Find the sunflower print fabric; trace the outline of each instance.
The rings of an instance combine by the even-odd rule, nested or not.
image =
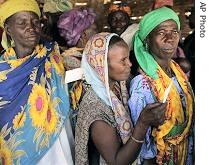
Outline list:
[[[69,114],[69,99],[67,87],[64,82],[64,73],[63,60],[60,55],[58,45],[54,43],[46,43],[37,45],[32,54],[20,59],[17,59],[14,49],[12,48],[7,49],[0,57],[0,164],[10,165],[11,164],[36,164],[43,156],[53,144],[58,137],[65,120]]]

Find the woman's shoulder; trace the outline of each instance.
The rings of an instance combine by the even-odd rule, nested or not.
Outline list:
[[[100,99],[91,87],[89,87],[86,91],[79,105],[79,111],[77,117],[77,123],[80,125],[86,123],[85,126],[85,127],[89,125],[90,127],[91,123],[92,123],[97,120],[102,120],[104,121],[111,126],[114,127],[116,126],[116,122],[115,121],[113,112],[110,106],[106,105],[106,103]]]
[[[113,116],[113,112],[110,106],[106,105],[106,104],[102,99],[98,97],[95,91],[90,87],[89,86],[87,90],[86,88],[86,91],[80,103],[79,108],[79,112],[80,116],[82,114],[84,117],[88,115],[92,116],[92,118],[97,118],[95,117],[104,118],[110,118],[108,119],[113,120],[114,114]]]
[[[72,47],[74,48],[70,48],[66,50],[61,54],[64,60],[64,65],[67,70],[76,69],[74,68],[79,68],[81,65],[81,61],[83,48],[82,48]]]
[[[96,104],[103,104],[101,99],[97,96],[96,92],[94,91],[90,85],[87,85],[86,90],[85,88],[85,93],[81,102],[82,105],[82,103],[85,104],[87,103],[91,105],[93,103],[94,104],[98,103]]]

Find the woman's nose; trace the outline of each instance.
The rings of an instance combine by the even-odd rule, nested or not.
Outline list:
[[[132,64],[128,58],[127,60],[127,64],[130,68],[132,65]]]
[[[175,39],[175,37],[171,31],[169,34],[168,32],[165,36],[165,42],[173,42]]]
[[[166,37],[169,41],[169,39],[173,39],[173,35],[172,32],[170,32],[166,34]]]
[[[27,24],[27,26],[28,30],[32,31],[35,30],[36,26],[37,25],[33,25],[35,24],[31,21],[30,20]]]

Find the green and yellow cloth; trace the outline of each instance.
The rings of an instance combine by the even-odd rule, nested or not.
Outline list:
[[[134,48],[136,58],[139,64],[144,71],[145,72],[150,76],[155,79],[159,78],[156,72],[157,70],[157,63],[152,56],[146,49],[143,43],[144,43],[144,41],[151,31],[161,23],[167,20],[173,19],[177,24],[179,30],[180,28],[180,22],[178,17],[176,13],[172,10],[166,7],[162,7],[162,8],[157,9],[150,12],[143,17],[139,24],[139,29],[136,33],[135,35]]]
[[[169,157],[169,153],[176,147],[178,155],[172,154],[170,158],[176,158],[179,165],[184,165],[186,160],[187,154],[188,140],[187,138],[191,128],[193,127],[192,123],[194,107],[194,96],[190,85],[189,84],[186,76],[179,66],[172,59],[170,65],[170,66],[174,73],[183,91],[184,97],[186,104],[186,108],[183,108],[180,97],[179,93],[173,84],[167,100],[168,103],[166,111],[166,119],[163,125],[159,126],[158,129],[153,129],[152,134],[156,142],[158,151],[156,158],[159,165],[166,162],[162,160],[167,160],[167,156]],[[174,20],[177,24],[179,30],[180,28],[180,24],[179,19],[176,13],[172,10],[166,7],[163,7],[152,11],[145,15],[139,24],[139,31],[135,34],[134,47],[135,54],[142,74],[146,76],[157,101],[162,102],[166,88],[167,88],[172,80],[168,77],[149,52],[143,43],[146,38],[150,33],[154,29],[163,22],[167,20]],[[183,125],[183,128],[178,128],[177,125]],[[174,134],[174,130],[178,131],[180,133]],[[168,161],[167,164],[171,164]]]

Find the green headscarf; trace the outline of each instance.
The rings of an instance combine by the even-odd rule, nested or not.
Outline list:
[[[179,31],[180,29],[180,22],[178,17],[176,13],[171,9],[166,7],[162,7],[154,10],[146,14],[140,22],[139,25],[139,30],[136,32],[134,40],[134,47],[135,55],[139,65],[143,70],[145,73],[151,77],[156,80],[158,77],[156,70],[157,72],[157,67],[158,65],[154,58],[152,56],[145,47],[143,43],[143,42],[153,29],[155,29],[158,25],[167,20],[174,20],[177,24]]]

